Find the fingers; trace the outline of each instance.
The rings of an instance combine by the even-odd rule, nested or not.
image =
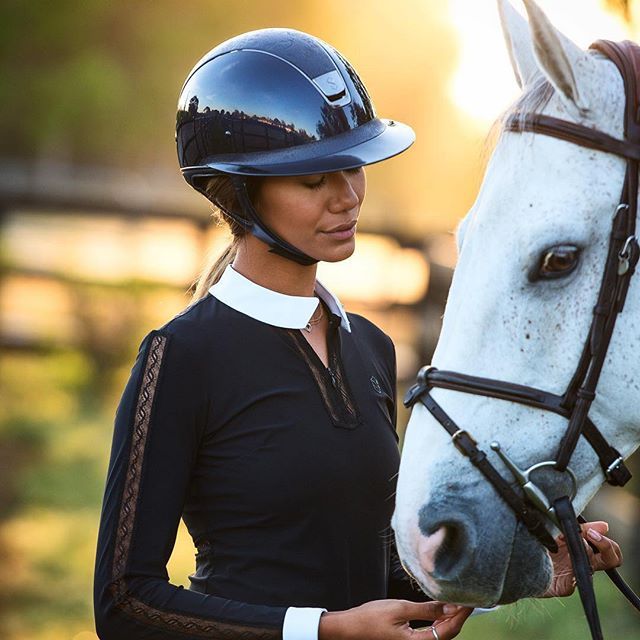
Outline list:
[[[448,616],[446,615],[434,621],[433,627],[435,627],[438,640],[450,640],[458,635],[463,625],[472,612],[474,608],[466,607],[457,607],[456,611]],[[436,637],[431,628],[427,628],[413,632],[411,640],[432,640]]]
[[[422,602],[422,603],[407,601],[401,601],[402,605],[397,614],[404,620],[434,620],[446,615],[445,609],[451,606],[438,601]]]
[[[603,535],[607,533],[609,529],[608,523],[604,521],[594,521],[590,522],[587,522],[580,525],[582,530],[583,534],[585,533],[590,529],[594,529],[599,533]]]
[[[620,566],[622,563],[622,553],[620,547],[617,542],[605,536],[609,529],[608,523],[604,521],[593,521],[581,524],[581,529],[582,535],[585,540],[585,545],[593,570],[600,570],[608,569]],[[559,535],[557,539],[560,547],[564,547],[566,543],[563,535]]]
[[[605,534],[609,531],[609,526],[607,522],[603,521],[594,521],[590,522],[587,522],[580,525],[581,531],[584,537],[589,529],[593,529],[600,534]],[[556,541],[559,546],[566,546],[566,540],[564,535],[565,534],[561,533],[556,537]]]
[[[622,564],[622,552],[617,542],[605,536],[596,528],[588,528],[583,535],[597,549],[598,553],[589,552],[591,564],[594,570],[602,570],[617,567]]]

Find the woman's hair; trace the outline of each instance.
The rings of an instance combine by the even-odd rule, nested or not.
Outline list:
[[[209,178],[204,188],[207,198],[211,201],[214,207],[214,216],[219,223],[225,223],[229,226],[232,236],[232,241],[221,254],[211,258],[192,285],[194,302],[205,296],[209,288],[219,280],[227,266],[232,263],[235,257],[240,240],[246,232],[245,228],[226,212],[231,211],[237,216],[241,210],[232,181],[228,176],[221,175]],[[259,179],[249,177],[246,181],[248,195],[252,201],[258,189]]]

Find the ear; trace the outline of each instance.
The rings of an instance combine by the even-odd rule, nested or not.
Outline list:
[[[547,17],[533,0],[523,0],[529,19],[535,57],[539,66],[571,111],[577,111],[580,116],[586,115],[589,109],[588,81],[594,77],[596,64],[592,57],[554,27]]]
[[[513,7],[508,0],[498,0],[498,9],[504,37],[516,79],[520,87],[524,89],[529,86],[536,75],[540,73],[534,53],[532,39],[528,23]]]

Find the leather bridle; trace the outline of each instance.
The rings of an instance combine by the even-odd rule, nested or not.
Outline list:
[[[593,639],[603,639],[593,589],[591,569],[578,522],[571,501],[575,497],[576,479],[568,465],[581,435],[586,439],[597,455],[606,481],[613,486],[623,486],[631,477],[621,455],[605,438],[588,416],[618,315],[622,312],[630,282],[640,255],[640,249],[635,234],[637,212],[638,172],[640,165],[640,47],[629,41],[618,43],[600,40],[590,46],[613,61],[623,77],[626,97],[623,141],[576,123],[536,113],[515,114],[505,122],[505,130],[512,132],[530,132],[545,135],[625,158],[626,172],[620,203],[614,214],[605,266],[590,328],[575,372],[565,392],[561,395],[518,384],[425,367],[418,374],[417,383],[408,391],[404,401],[408,408],[420,401],[451,436],[455,447],[481,472],[528,530],[550,551],[557,551],[556,542],[546,526],[547,520],[556,524],[564,534],[571,558],[577,585]],[[523,471],[495,443],[490,444],[513,475],[520,490],[516,490],[494,467],[469,433],[457,425],[431,395],[431,388],[441,388],[514,402],[555,413],[567,419],[568,423],[554,460],[541,462]],[[573,489],[567,494],[551,502],[529,475],[545,465],[568,475]],[[614,568],[606,572],[635,607],[640,611],[640,599],[624,582]]]

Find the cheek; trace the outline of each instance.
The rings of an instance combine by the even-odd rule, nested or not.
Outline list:
[[[366,175],[363,170],[361,173],[355,176],[351,182],[351,186],[353,190],[356,194],[361,205],[365,197],[366,191],[367,182],[366,184]]]
[[[279,234],[304,234],[306,230],[312,233],[318,220],[322,217],[323,203],[315,192],[308,192],[279,194],[275,197],[264,197],[256,201],[256,209],[265,224]]]
[[[255,207],[264,222],[268,224],[276,224],[284,219],[288,219],[293,211],[304,201],[300,198],[289,193],[277,191],[271,192],[265,189],[255,201]]]

